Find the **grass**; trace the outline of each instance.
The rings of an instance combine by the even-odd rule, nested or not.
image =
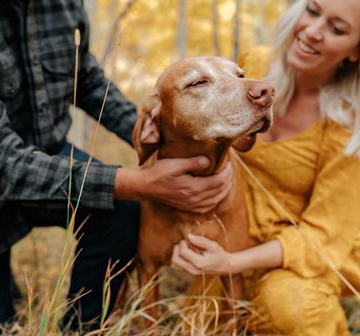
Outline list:
[[[37,229],[14,248],[14,271],[24,297],[24,301],[17,306],[20,313],[22,329],[19,335],[61,335],[56,326],[60,316],[65,308],[68,283],[68,273],[61,269],[61,246],[67,240],[63,230],[57,229]],[[213,297],[192,297],[184,295],[188,284],[192,281],[193,277],[168,268],[161,272],[161,292],[160,299],[156,304],[161,312],[161,316],[154,324],[159,335],[228,335],[231,328],[229,323],[222,325],[213,322],[219,318],[217,306],[224,299]],[[154,334],[155,328],[141,331],[142,319],[152,319],[147,315],[146,308],[138,308],[148,288],[138,289],[133,275],[130,279],[130,290],[125,303],[125,312],[114,325],[110,327],[103,323],[103,328],[88,335],[147,335]],[[239,310],[239,314],[244,314],[247,309],[246,304],[240,303],[244,306]],[[59,237],[56,241],[58,245],[55,250],[52,237]],[[108,306],[105,299],[103,313],[105,314]],[[66,274],[59,288],[59,279],[63,279],[62,274]],[[193,302],[184,309],[184,302]],[[52,302],[55,290],[57,300]],[[104,286],[105,294],[107,286]],[[46,316],[47,322],[43,322]],[[29,253],[29,249],[34,251]]]

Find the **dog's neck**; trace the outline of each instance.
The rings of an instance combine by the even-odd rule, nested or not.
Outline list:
[[[197,141],[191,140],[185,141],[180,141],[167,142],[163,143],[158,152],[158,156],[160,159],[165,158],[188,158],[201,155],[206,156],[210,161],[210,165],[202,171],[188,172],[195,176],[205,176],[215,174],[223,169],[228,159],[228,150],[231,145],[231,140],[214,141]]]

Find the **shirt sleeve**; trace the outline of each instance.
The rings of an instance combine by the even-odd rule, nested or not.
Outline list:
[[[81,37],[80,57],[77,101],[78,106],[91,116],[97,120],[102,106],[108,82],[103,73],[95,58],[89,51],[89,24],[85,10],[82,6],[80,21]],[[107,129],[115,133],[130,144],[132,144],[132,131],[137,118],[137,113],[135,105],[126,98],[113,83],[110,83],[108,94],[101,122]]]
[[[5,105],[0,102],[0,209],[6,201],[67,201],[66,193],[68,189],[69,167],[69,159],[61,156],[50,156],[40,151],[34,146],[25,147],[21,138],[11,129]],[[115,174],[117,166],[104,165],[100,163],[91,163],[85,183],[81,199],[81,205],[86,207],[104,209],[110,209],[114,208],[114,188]],[[86,163],[82,162],[76,161],[73,168],[72,200],[78,199],[85,171]]]
[[[283,267],[290,269],[304,277],[313,277],[321,275],[329,271],[328,265],[317,249],[329,259],[340,270],[346,259],[350,254],[360,228],[360,161],[356,157],[344,156],[343,151],[350,134],[343,128],[335,123],[329,122],[324,138],[320,156],[318,173],[308,207],[303,213],[298,226],[290,226],[285,228],[275,237],[281,242],[283,249]]]

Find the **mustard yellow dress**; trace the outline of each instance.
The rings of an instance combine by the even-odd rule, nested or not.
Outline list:
[[[256,335],[322,336],[349,335],[345,316],[339,302],[340,295],[346,291],[345,286],[313,247],[314,242],[335,265],[353,286],[360,290],[360,160],[343,155],[344,147],[349,139],[350,131],[329,120],[321,119],[305,131],[288,140],[283,140],[266,143],[258,137],[252,150],[247,153],[239,153],[242,159],[261,182],[291,215],[299,226],[293,226],[250,177],[247,181],[246,199],[249,212],[250,234],[257,245],[275,239],[281,242],[284,257],[282,267],[264,272],[251,272],[246,276],[247,294],[256,312],[250,319],[249,330]],[[262,50],[254,50],[255,66],[251,61],[251,54],[246,54],[241,64],[247,77],[261,77],[258,64]]]
[[[247,203],[249,211],[250,234],[257,245],[277,238],[282,244],[284,261],[281,269],[271,270],[251,284],[249,296],[262,319],[253,319],[252,328],[259,331],[276,332],[287,335],[346,335],[346,320],[339,303],[339,296],[345,287],[313,245],[314,243],[334,264],[356,288],[360,288],[360,161],[355,158],[343,156],[343,149],[349,137],[349,131],[330,121],[320,120],[307,130],[290,139],[266,143],[258,139],[254,147],[249,153],[241,155],[244,161],[262,183],[288,211],[299,226],[292,226],[284,214],[268,198],[252,179],[248,178]]]
[[[250,234],[258,244],[277,238],[282,244],[284,258],[282,268],[269,271],[253,282],[249,289],[249,295],[259,315],[252,318],[251,329],[260,333],[271,333],[289,335],[348,335],[346,320],[339,302],[339,296],[348,290],[313,246],[314,243],[332,262],[355,288],[360,289],[360,160],[343,155],[344,147],[348,141],[351,131],[329,120],[321,119],[305,131],[288,140],[283,140],[266,143],[259,138],[250,152],[240,155],[261,182],[284,207],[298,224],[297,228],[291,225],[285,215],[268,198],[252,178],[247,179],[248,188],[246,195],[249,212]],[[255,49],[243,56],[242,66],[247,77],[261,77],[263,68],[254,64],[268,64],[270,54],[264,49]]]

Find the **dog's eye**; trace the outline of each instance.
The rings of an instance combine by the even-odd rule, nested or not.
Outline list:
[[[244,78],[245,77],[243,72],[239,72],[238,74],[237,72],[237,77],[240,78]]]
[[[192,82],[185,87],[191,87],[200,86],[208,83],[208,80],[201,80],[193,82]]]

